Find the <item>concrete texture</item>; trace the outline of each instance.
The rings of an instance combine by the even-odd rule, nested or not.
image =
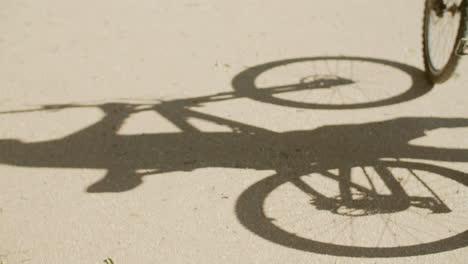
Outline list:
[[[243,0],[111,1],[4,0],[0,4],[0,263],[81,263],[126,263],[467,263],[467,227],[468,131],[467,60],[463,61],[451,81],[432,88],[424,79],[422,71],[421,37],[423,1],[400,0],[322,1]]]

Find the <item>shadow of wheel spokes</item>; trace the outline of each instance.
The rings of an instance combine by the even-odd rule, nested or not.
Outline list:
[[[242,95],[262,102],[291,107],[317,109],[352,109],[382,106],[399,103],[420,97],[429,91],[433,86],[427,82],[423,72],[411,66],[396,62],[378,59],[357,57],[332,56],[326,57],[298,58],[272,62],[252,67],[238,74],[233,80],[233,88]]]
[[[392,257],[413,256],[447,251],[467,246],[468,240],[466,202],[468,191],[468,174],[459,171],[427,164],[395,161],[381,161],[375,164],[369,164],[353,167],[352,170],[367,170],[368,180],[363,172],[360,179],[353,174],[352,181],[343,176],[343,168],[316,170],[312,173],[290,176],[277,174],[254,184],[239,197],[236,207],[236,212],[239,220],[244,226],[257,235],[271,241],[288,247],[311,252],[340,256],[359,257]],[[387,194],[382,194],[387,188]]]

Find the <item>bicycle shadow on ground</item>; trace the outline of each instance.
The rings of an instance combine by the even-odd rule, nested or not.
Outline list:
[[[366,216],[397,214],[415,208],[423,209],[430,214],[451,215],[452,211],[459,213],[438,191],[435,185],[420,176],[418,181],[427,188],[430,194],[409,195],[395,173],[390,170],[389,166],[431,172],[456,182],[464,188],[468,187],[468,173],[417,163],[412,164],[398,160],[406,158],[458,162],[468,162],[468,149],[453,149],[411,145],[410,141],[424,136],[427,131],[442,128],[468,127],[468,119],[458,118],[423,118],[411,117],[371,123],[325,126],[312,130],[277,133],[231,121],[232,132],[203,132],[194,130],[184,132],[141,135],[119,135],[115,133],[134,108],[127,105],[114,103],[99,106],[107,113],[101,121],[64,138],[40,143],[24,143],[17,140],[0,140],[0,163],[28,167],[106,169],[107,173],[102,179],[87,188],[87,192],[95,193],[128,191],[141,184],[145,176],[161,173],[218,167],[277,171],[276,174],[251,186],[239,197],[236,207],[236,214],[242,225],[255,234],[280,245],[311,252],[341,256],[364,257],[387,257],[412,256],[439,252],[465,247],[468,242],[468,230],[427,243],[389,248],[333,244],[311,240],[273,225],[272,219],[265,215],[263,204],[274,188],[287,182],[294,184],[298,189],[309,197],[308,207],[334,215],[356,218]],[[375,190],[352,182],[350,170],[358,166],[372,166],[390,193],[382,194]],[[339,196],[326,196],[315,185],[306,184],[297,176],[317,171],[337,182]],[[180,112],[171,112],[171,107],[164,106],[158,110],[181,127],[190,128],[187,120],[179,116]],[[211,121],[226,124],[226,120],[205,116]],[[204,114],[190,111],[191,115],[201,118]],[[396,160],[389,164],[382,160],[389,159]],[[321,230],[320,222],[312,226]],[[284,199],[278,201],[278,205],[285,203]],[[346,212],[362,212],[357,214],[343,212],[343,207]],[[449,192],[459,192],[456,188]],[[356,197],[356,189],[361,197]],[[338,169],[338,173],[329,170]]]
[[[270,93],[333,88],[359,82],[359,79],[333,74],[315,73],[306,83],[268,87],[260,92],[249,93],[248,79],[255,80],[259,73],[254,67],[234,79],[235,92],[147,104],[121,103],[47,105],[38,110],[56,110],[85,107],[98,107],[104,114],[103,118],[95,123],[63,138],[44,142],[26,143],[12,139],[0,139],[0,163],[28,167],[105,169],[107,173],[103,178],[85,189],[89,193],[120,192],[132,190],[141,184],[146,176],[178,171],[190,171],[202,168],[236,168],[275,171],[277,175],[266,186],[263,181],[248,189],[239,199],[236,210],[237,215],[242,224],[255,234],[281,245],[317,253],[347,256],[377,257],[416,255],[437,252],[466,246],[466,231],[451,238],[450,242],[442,239],[435,245],[380,251],[376,248],[330,245],[298,240],[273,228],[261,212],[263,199],[259,194],[267,194],[276,183],[296,182],[296,186],[313,198],[311,207],[339,215],[341,207],[361,210],[363,215],[398,213],[415,207],[439,214],[449,213],[452,209],[441,200],[422,195],[409,197],[393,174],[378,166],[382,159],[408,158],[439,161],[468,162],[468,150],[411,145],[410,141],[425,136],[425,132],[440,128],[468,127],[468,118],[433,118],[411,117],[368,123],[325,126],[312,130],[279,133],[193,110],[192,106],[244,97],[285,106],[296,107],[339,109],[379,106],[416,98],[429,91],[424,81],[418,82],[422,77],[421,72],[407,66],[412,83],[409,90],[386,99],[377,99],[367,104],[360,102],[332,104],[316,104],[308,102],[302,106],[289,103],[282,98],[280,102],[272,96],[264,97]],[[119,131],[125,121],[133,115],[145,111],[154,111],[179,128],[183,132],[135,135],[118,135]],[[340,173],[327,175],[338,182],[340,198],[324,196],[312,186],[306,186],[297,180],[297,176],[317,169],[317,163],[323,168],[338,168]],[[378,175],[390,191],[390,195],[383,195],[352,183],[349,171],[353,166],[372,166],[379,168]],[[189,122],[192,117],[230,128],[231,132],[203,132]],[[444,170],[440,174],[466,186],[466,174],[452,170]],[[353,188],[374,199],[355,199]],[[408,167],[407,163],[396,160],[392,166]],[[292,61],[287,59],[274,65],[286,65]],[[429,165],[420,169],[433,170]],[[12,111],[7,113],[19,113],[23,111]],[[380,63],[378,59],[369,63]],[[245,80],[245,74],[251,76]]]

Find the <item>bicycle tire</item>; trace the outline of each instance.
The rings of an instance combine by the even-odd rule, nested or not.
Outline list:
[[[426,0],[425,4],[423,22],[423,55],[425,71],[429,81],[435,84],[445,83],[453,74],[457,68],[460,57],[456,54],[456,50],[458,42],[464,36],[466,29],[466,23],[465,23],[467,8],[467,0],[462,0],[460,10],[461,13],[458,30],[456,34],[456,39],[451,49],[449,57],[447,62],[444,66],[437,70],[431,59],[430,51],[430,47],[429,32],[431,11],[433,0]]]

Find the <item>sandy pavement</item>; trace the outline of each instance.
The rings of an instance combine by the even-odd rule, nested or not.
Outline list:
[[[467,80],[468,60],[463,61],[452,81],[432,88],[423,80],[421,48],[422,0],[253,1],[201,0],[111,1],[5,0],[0,2],[0,264],[32,263],[174,263],[466,263],[468,219],[468,119]]]

